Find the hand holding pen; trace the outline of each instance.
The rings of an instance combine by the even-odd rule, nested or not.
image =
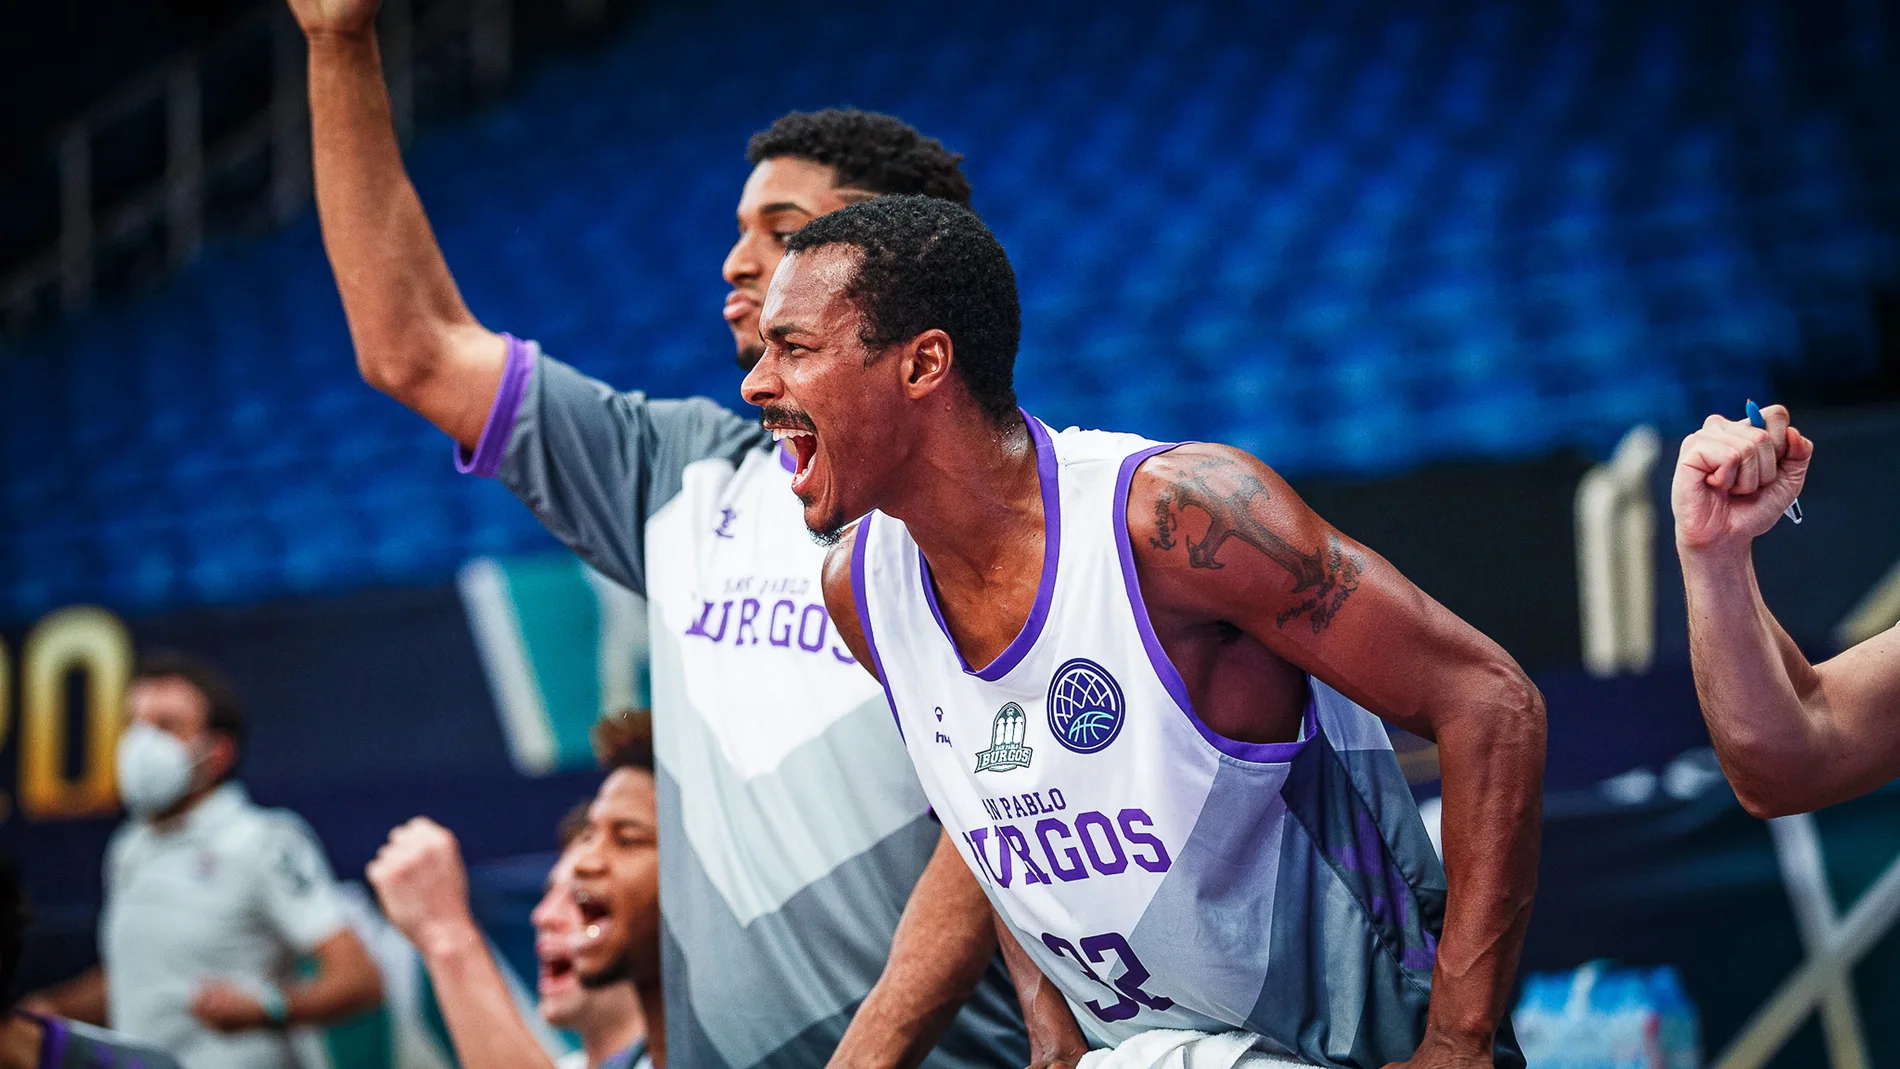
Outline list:
[[[1769,529],[1784,515],[1800,523],[1798,499],[1813,453],[1813,443],[1791,426],[1789,412],[1779,404],[1760,409],[1748,404],[1749,419],[1731,420],[1715,414],[1684,440],[1671,488],[1678,546],[1685,551],[1742,549]]]

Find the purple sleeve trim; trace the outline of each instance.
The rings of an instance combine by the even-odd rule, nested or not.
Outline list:
[[[55,1018],[32,1015],[42,1026],[44,1033],[40,1061],[40,1069],[58,1069],[64,1062],[69,1033],[63,1022]]]
[[[517,414],[533,368],[528,345],[512,335],[503,334],[507,348],[505,364],[487,421],[472,455],[457,442],[455,448],[457,472],[487,478],[493,478],[498,471],[511,436]]]
[[[1123,459],[1112,498],[1114,510],[1112,522],[1125,590],[1148,657],[1160,682],[1207,743],[1229,757],[1255,763],[1285,763],[1295,758],[1317,731],[1314,699],[1309,695],[1302,739],[1287,743],[1263,744],[1231,739],[1214,732],[1195,712],[1183,680],[1155,634],[1141,589],[1126,519],[1128,501],[1135,470],[1149,458],[1185,443],[1152,445]]]
[[[919,572],[926,600],[936,621],[964,672],[989,682],[1000,680],[1017,666],[1034,646],[1046,624],[1059,567],[1062,531],[1059,486],[1059,469],[1052,441],[1046,426],[1023,410],[1022,415],[1028,427],[1037,456],[1037,469],[1044,514],[1045,544],[1038,589],[1029,618],[1014,639],[992,662],[981,669],[971,668],[949,631],[938,602],[928,563],[919,549]]]
[[[871,527],[876,514],[872,512],[861,520],[854,534],[852,560],[852,579],[854,603],[857,611],[860,629],[865,641],[874,669],[886,695],[893,719],[901,738],[904,737],[903,727],[887,675],[882,665],[873,633],[868,604],[865,563]]]

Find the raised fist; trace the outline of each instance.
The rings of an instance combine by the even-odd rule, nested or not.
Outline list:
[[[389,922],[426,954],[432,940],[440,938],[465,938],[475,929],[468,903],[466,871],[454,835],[428,818],[417,817],[394,829],[366,870],[366,877],[376,892]]]
[[[1765,429],[1711,414],[1701,429],[1684,439],[1673,478],[1672,501],[1678,546],[1686,552],[1744,546],[1767,531],[1802,490],[1814,445],[1791,426],[1788,410],[1780,404],[1761,409]]]
[[[306,34],[327,33],[358,33],[370,28],[381,0],[289,0],[289,5],[300,26]]]

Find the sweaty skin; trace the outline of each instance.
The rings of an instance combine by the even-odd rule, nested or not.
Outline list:
[[[1752,541],[1772,528],[1803,487],[1815,446],[1795,429],[1784,406],[1762,408],[1765,429],[1713,415],[1683,442],[1672,486],[1672,502],[1688,607],[1691,657],[1700,705],[1721,763],[1740,801],[1752,815],[1765,818],[1813,810],[1858,796],[1900,775],[1900,629],[1891,628],[1821,663],[1812,665],[1765,605],[1752,564]]]
[[[1191,444],[1148,459],[1136,472],[1125,517],[1151,622],[1204,721],[1219,733],[1248,742],[1284,742],[1296,737],[1309,672],[1389,722],[1437,742],[1443,771],[1445,864],[1449,895],[1425,1038],[1407,1066],[1492,1066],[1494,1033],[1505,1014],[1536,882],[1545,728],[1542,696],[1504,650],[1421,592],[1383,559],[1326,524],[1268,467],[1239,449]],[[878,509],[904,522],[930,565],[944,622],[966,663],[990,664],[1021,631],[1034,603],[1045,543],[1034,448],[1021,418],[992,422],[953,371],[955,343],[935,329],[877,352],[864,351],[857,309],[838,292],[856,262],[853,250],[829,246],[789,256],[775,278],[764,309],[765,355],[745,380],[746,399],[764,410],[766,425],[812,429],[810,474],[798,488],[812,529]],[[872,669],[851,587],[852,529],[831,551],[824,578],[828,610],[859,662]]]

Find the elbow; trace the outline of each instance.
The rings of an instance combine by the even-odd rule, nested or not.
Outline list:
[[[400,402],[413,407],[412,401],[435,372],[440,356],[432,347],[401,339],[374,340],[358,340],[356,347],[356,362],[361,377],[372,387]]]
[[[1766,820],[1812,811],[1826,803],[1824,799],[1813,798],[1800,784],[1815,781],[1807,777],[1795,778],[1761,775],[1751,771],[1744,761],[1736,760],[1736,755],[1723,753],[1718,749],[1722,767],[1737,800],[1748,814],[1758,819]]]
[[[1809,811],[1809,808],[1792,799],[1770,792],[1763,792],[1757,789],[1744,789],[1740,784],[1733,784],[1738,801],[1749,815],[1758,819],[1767,820]]]
[[[1545,700],[1540,690],[1522,669],[1507,657],[1488,664],[1486,668],[1492,700],[1489,714],[1485,719],[1490,728],[1492,746],[1507,747],[1534,763],[1540,777],[1545,758],[1547,739],[1547,720]]]

